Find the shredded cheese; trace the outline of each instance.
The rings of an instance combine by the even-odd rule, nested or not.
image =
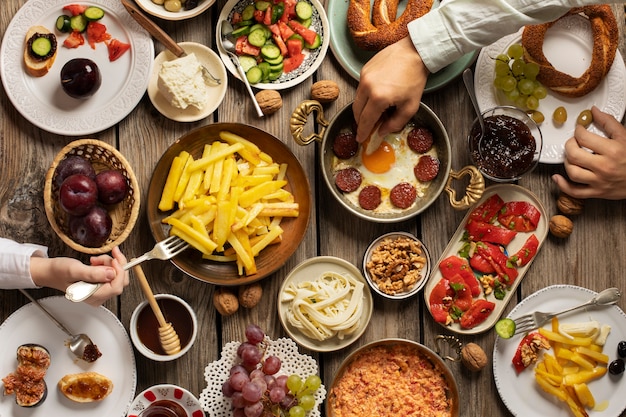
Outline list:
[[[359,326],[359,322],[363,308],[363,294],[364,284],[348,274],[340,274],[333,272],[325,272],[314,281],[304,281],[297,284],[292,282],[287,287],[282,296],[282,302],[291,302],[286,314],[288,322],[309,337],[322,341],[337,336],[340,340],[355,332]]]

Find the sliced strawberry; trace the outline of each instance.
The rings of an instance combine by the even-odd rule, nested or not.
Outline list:
[[[76,48],[84,44],[85,42],[83,35],[80,32],[74,31],[69,34],[69,36],[63,41],[63,46],[71,49]]]
[[[125,43],[120,41],[116,39],[113,39],[107,44],[109,56],[109,60],[112,62],[116,60],[126,52],[130,48],[130,44]]]

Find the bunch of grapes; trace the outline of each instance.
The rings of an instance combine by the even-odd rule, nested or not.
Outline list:
[[[520,44],[513,44],[509,46],[506,54],[500,54],[496,57],[494,85],[497,89],[503,92],[506,99],[520,109],[536,111],[539,106],[539,101],[547,96],[547,89],[536,78],[539,72],[539,65],[533,62],[525,62],[524,57],[524,47]]]
[[[274,355],[265,356],[265,349],[263,342],[265,335],[263,331],[259,326],[252,324],[245,329],[246,341],[241,343],[237,351],[239,362],[231,367],[229,377],[222,386],[222,394],[231,400],[234,417],[302,417],[315,406],[314,394],[321,385],[321,379],[316,375],[310,375],[304,380],[298,374],[286,375],[279,373],[282,363],[281,359]]]

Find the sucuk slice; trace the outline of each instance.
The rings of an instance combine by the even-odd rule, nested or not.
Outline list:
[[[352,167],[348,167],[337,172],[335,179],[335,183],[338,189],[345,193],[349,193],[357,190],[361,184],[362,180],[362,175],[356,168]]]

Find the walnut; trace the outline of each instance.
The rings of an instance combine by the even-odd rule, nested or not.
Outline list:
[[[474,343],[468,343],[462,348],[461,353],[461,362],[465,365],[467,369],[473,372],[477,372],[484,368],[487,364],[488,360],[486,355],[483,349],[478,345]]]
[[[567,217],[563,215],[553,215],[549,222],[549,228],[551,233],[555,236],[559,238],[567,238],[572,232],[573,228],[573,224],[571,220]]]
[[[224,287],[217,287],[214,293],[213,302],[215,307],[219,313],[223,316],[229,316],[233,314],[237,311],[239,307],[239,303],[238,298],[232,291]]]
[[[576,215],[581,214],[584,206],[583,200],[576,198],[570,196],[562,192],[557,199],[557,205],[558,209],[562,214],[567,215]]]
[[[339,97],[339,92],[340,92],[338,84],[336,82],[329,80],[322,80],[315,83],[311,86],[311,98],[320,102],[321,103],[326,103],[334,101]]]
[[[239,287],[238,294],[238,300],[240,305],[246,308],[252,308],[256,306],[260,300],[263,292],[260,284],[256,283]]]
[[[258,103],[264,115],[269,115],[274,113],[278,111],[283,105],[282,98],[279,92],[274,90],[262,90],[257,92],[255,96]]]

